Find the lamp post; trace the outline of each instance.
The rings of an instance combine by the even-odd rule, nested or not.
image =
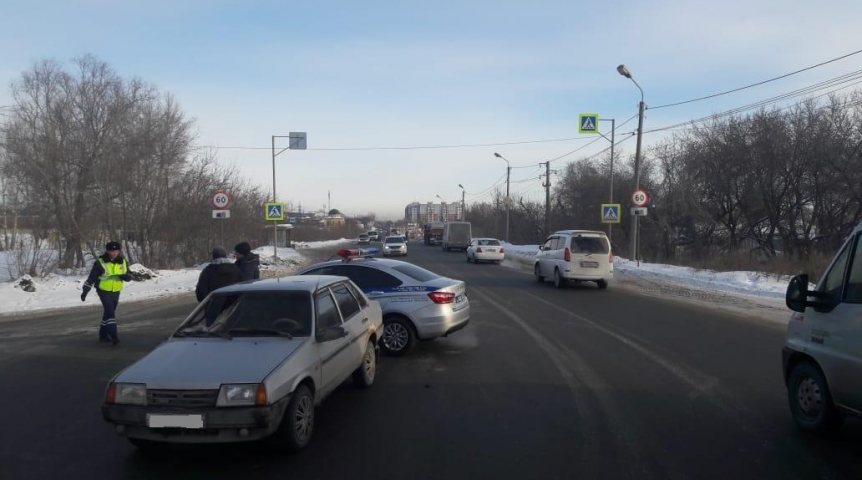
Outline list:
[[[441,200],[441,221],[443,222],[447,222],[448,210],[446,203],[439,195],[439,194],[435,196]]]
[[[509,197],[510,179],[511,166],[508,160],[500,154],[495,152],[494,156],[503,160],[507,163],[506,188],[506,197],[504,201],[506,208],[506,219],[505,238],[506,242],[509,242],[509,229],[510,207],[511,201]]]
[[[462,184],[457,185],[462,189],[462,202],[461,208],[462,206],[461,215],[461,220],[464,221],[466,220],[465,199],[465,193],[466,193],[464,188]]]
[[[623,63],[616,68],[619,74],[631,80],[637,87],[641,94],[641,100],[639,104],[637,140],[635,164],[635,175],[634,190],[640,189],[640,169],[642,150],[642,139],[643,123],[645,107],[643,90],[633,77],[631,73]],[[639,222],[639,216],[632,216],[631,233],[631,251],[634,258],[639,263],[640,258],[639,251],[639,232],[638,228]]]

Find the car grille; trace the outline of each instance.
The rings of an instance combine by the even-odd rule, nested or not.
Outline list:
[[[165,406],[187,408],[214,407],[217,401],[219,390],[147,390],[147,404],[150,406]]]

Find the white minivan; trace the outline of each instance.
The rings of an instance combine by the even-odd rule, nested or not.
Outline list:
[[[860,224],[847,239],[814,290],[809,290],[808,275],[799,275],[792,279],[786,292],[786,304],[793,312],[788,325],[786,341],[782,354],[784,375],[791,412],[798,425],[805,430],[819,431],[840,425],[845,416],[862,416],[862,224]]]
[[[568,281],[591,281],[596,283],[600,289],[606,289],[613,275],[613,256],[610,243],[605,233],[600,231],[574,230],[562,230],[550,235],[544,245],[539,247],[534,267],[534,273],[538,282],[542,283],[547,278],[552,278],[555,286],[562,289]]]

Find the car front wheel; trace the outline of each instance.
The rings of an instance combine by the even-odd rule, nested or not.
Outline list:
[[[405,317],[395,316],[384,319],[383,335],[380,342],[381,349],[388,355],[397,356],[402,356],[410,350],[416,343],[417,337],[410,322]]]
[[[279,439],[283,440],[289,449],[293,451],[298,451],[304,449],[310,442],[313,433],[315,409],[314,404],[314,396],[310,389],[305,385],[300,385],[295,390],[282,418],[282,422],[276,435]]]
[[[539,263],[536,263],[534,267],[534,274],[537,281],[537,282],[542,283],[544,282],[545,278],[541,275],[541,271]]]
[[[813,364],[806,361],[795,366],[791,372],[788,384],[788,397],[793,418],[802,429],[814,432],[824,431],[840,425],[841,419],[832,402],[831,394],[826,380],[820,369]]]

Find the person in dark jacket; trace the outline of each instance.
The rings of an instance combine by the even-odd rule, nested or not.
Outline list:
[[[226,250],[222,247],[215,247],[212,252],[212,260],[210,264],[204,268],[200,275],[195,292],[198,302],[202,301],[210,293],[216,289],[242,281],[243,277],[239,267],[228,258]]]
[[[121,246],[119,242],[111,241],[106,244],[106,252],[96,260],[82,290],[81,300],[84,301],[94,285],[103,307],[103,313],[99,331],[99,342],[110,342],[115,346],[119,341],[116,320],[116,311],[119,302],[120,292],[123,288],[123,282],[131,281],[132,277],[129,272],[128,263],[121,253]]]
[[[234,250],[235,252],[236,264],[242,272],[243,277],[243,281],[250,280],[255,280],[260,278],[260,263],[259,256],[251,252],[251,248],[248,242],[241,242],[235,246]]]

